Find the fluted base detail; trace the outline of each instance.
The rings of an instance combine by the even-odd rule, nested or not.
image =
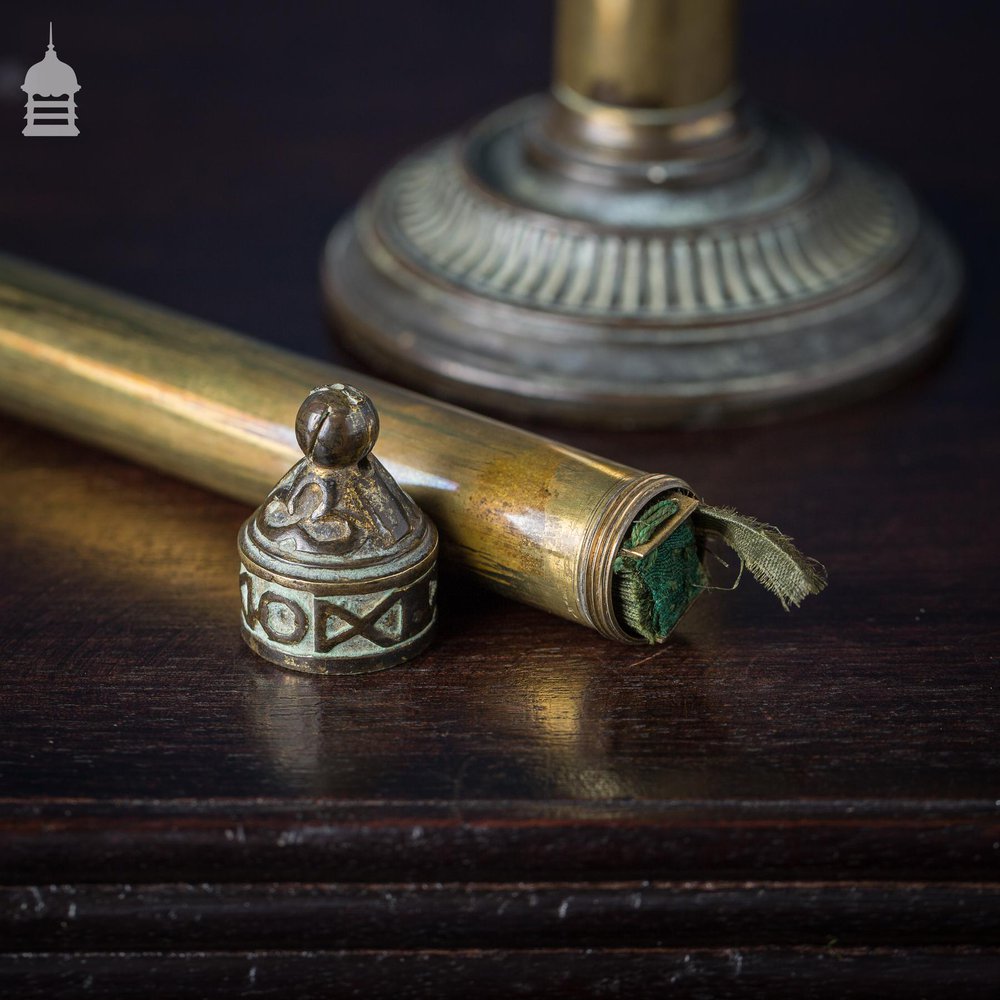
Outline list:
[[[735,173],[700,186],[652,173],[647,185],[604,186],[555,173],[526,155],[546,104],[531,98],[491,115],[465,137],[451,138],[405,159],[382,178],[357,210],[330,235],[323,268],[325,289],[350,349],[393,378],[479,408],[603,425],[637,426],[706,420],[870,390],[925,359],[944,329],[961,287],[960,267],[952,247],[895,176],[798,128],[769,118],[754,120],[755,154]]]

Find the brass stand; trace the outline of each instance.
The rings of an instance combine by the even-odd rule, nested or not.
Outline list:
[[[899,376],[929,354],[955,304],[961,285],[961,268],[948,241],[895,175],[743,100],[733,80],[734,0],[558,0],[555,81],[551,92],[500,109],[469,129],[407,157],[378,181],[355,212],[332,231],[323,262],[324,289],[350,349],[391,377],[477,407],[590,423],[635,426],[706,420],[873,388]]]

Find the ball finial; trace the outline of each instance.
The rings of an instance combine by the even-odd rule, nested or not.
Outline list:
[[[338,383],[317,388],[306,397],[297,415],[295,429],[297,441],[307,459],[315,465],[327,468],[337,468],[356,464],[368,455],[377,440],[379,429],[379,418],[373,403],[364,393],[352,386]]]

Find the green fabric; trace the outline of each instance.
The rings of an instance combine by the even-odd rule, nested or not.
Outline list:
[[[820,593],[827,584],[826,570],[821,564],[804,556],[780,530],[729,508],[701,504],[692,516],[699,536],[715,536],[723,540],[738,556],[742,564],[758,582],[778,598],[785,610],[792,606],[798,606],[806,596]]]
[[[691,603],[704,588],[706,582],[690,517],[643,559],[621,553],[613,564],[616,588],[616,607],[621,618],[628,627],[651,643],[662,642],[672,630]],[[655,501],[643,511],[634,523],[624,547],[641,545],[650,539],[660,525],[679,509],[675,500],[665,499]]]

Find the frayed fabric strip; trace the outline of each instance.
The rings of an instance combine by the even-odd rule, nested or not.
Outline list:
[[[694,601],[704,590],[711,589],[703,561],[708,540],[720,539],[736,553],[742,565],[760,584],[776,596],[786,610],[801,603],[806,596],[819,593],[827,584],[826,572],[821,564],[803,555],[781,531],[731,509],[701,504],[659,544],[645,555],[637,556],[633,550],[645,545],[665,522],[678,513],[679,501],[668,497],[655,500],[637,517],[614,563],[616,611],[627,628],[651,644],[664,641]]]

